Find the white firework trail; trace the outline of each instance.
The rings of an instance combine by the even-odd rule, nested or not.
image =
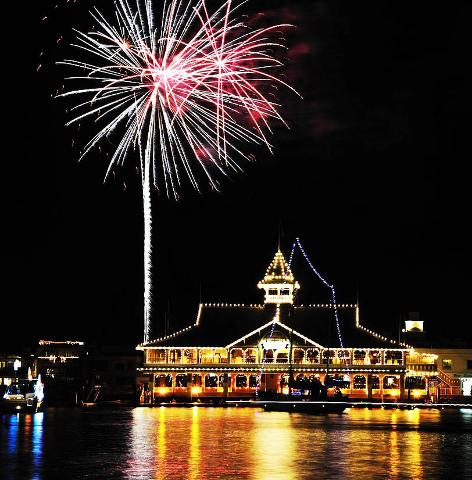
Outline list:
[[[242,144],[264,144],[271,151],[268,135],[272,133],[270,123],[274,120],[284,122],[279,112],[280,106],[267,91],[280,84],[294,90],[273,72],[282,63],[273,56],[274,49],[285,48],[281,42],[273,39],[279,29],[290,25],[282,24],[252,30],[233,14],[246,2],[227,1],[210,13],[205,0],[163,0],[162,15],[158,24],[154,0],[118,0],[115,4],[115,18],[110,22],[97,9],[91,13],[97,30],[87,33],[77,32],[77,46],[89,60],[66,60],[60,63],[79,69],[80,74],[68,78],[89,84],[86,88],[73,89],[58,96],[82,99],[73,107],[74,117],[68,125],[90,118],[102,126],[85,147],[82,157],[105,139],[117,142],[105,178],[115,166],[122,166],[130,151],[138,151],[143,190],[144,225],[144,284],[144,342],[150,340],[151,284],[151,188],[164,185],[167,195],[177,198],[184,178],[188,178],[195,189],[199,190],[198,175],[203,174],[214,189],[218,189],[217,176],[241,170],[239,161],[251,159],[240,149]],[[270,87],[261,90],[262,84]]]

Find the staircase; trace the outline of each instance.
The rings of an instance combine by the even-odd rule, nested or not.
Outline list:
[[[91,389],[88,394],[85,402],[83,403],[96,403],[99,396],[100,395],[101,387],[100,385],[93,385]]]
[[[433,386],[437,381],[437,386],[439,389],[441,397],[446,396],[452,397],[453,396],[461,396],[461,384],[460,380],[452,377],[447,373],[439,369],[436,377],[431,377],[430,382]]]

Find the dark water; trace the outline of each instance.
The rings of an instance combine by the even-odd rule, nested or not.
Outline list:
[[[100,410],[54,409],[33,415],[1,415],[0,448],[0,477],[8,479],[119,479],[262,479],[266,480],[291,479],[463,479],[472,478],[472,410],[452,411],[410,411],[351,409],[345,415],[315,416],[274,412],[268,413],[254,409],[195,408],[186,409],[142,408],[107,411]]]

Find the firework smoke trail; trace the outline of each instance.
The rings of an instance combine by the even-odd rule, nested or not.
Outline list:
[[[89,84],[88,88],[73,89],[59,96],[79,97],[83,99],[71,110],[76,114],[69,124],[92,118],[103,125],[85,147],[82,157],[103,140],[116,141],[117,145],[109,163],[105,179],[114,167],[122,165],[128,153],[133,150],[139,153],[142,180],[145,233],[144,243],[145,283],[144,289],[145,343],[150,340],[151,276],[151,188],[163,185],[168,196],[177,198],[184,178],[188,178],[195,189],[199,190],[197,168],[214,189],[218,189],[217,176],[227,175],[228,171],[241,171],[239,160],[249,158],[238,146],[243,143],[264,144],[271,151],[267,136],[271,133],[270,121],[277,120],[284,122],[279,112],[280,105],[268,98],[270,94],[260,88],[262,84],[272,86],[283,85],[293,90],[272,71],[282,63],[272,56],[273,50],[284,46],[273,38],[282,25],[251,30],[233,15],[244,2],[236,3],[228,0],[211,13],[204,0],[164,0],[162,18],[158,23],[153,0],[135,0],[133,7],[129,0],[118,0],[115,4],[115,19],[111,23],[97,10],[91,12],[97,29],[90,33],[77,32],[78,41],[76,45],[89,60],[67,60],[60,63],[79,69],[80,75],[68,78]]]

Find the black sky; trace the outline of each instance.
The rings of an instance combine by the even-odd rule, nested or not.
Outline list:
[[[245,168],[246,173],[223,184],[221,194],[205,190],[200,196],[187,188],[178,204],[156,194],[154,200],[154,225],[155,333],[163,333],[165,310],[170,309],[171,329],[193,322],[200,296],[205,301],[261,302],[262,296],[256,287],[274,253],[280,224],[282,247],[287,253],[295,237],[299,235],[318,268],[337,286],[339,302],[355,302],[358,296],[365,322],[384,331],[394,328],[401,312],[418,311],[432,334],[471,341],[468,301],[471,287],[469,268],[470,179],[466,169],[470,153],[470,109],[466,106],[467,32],[467,12],[464,3],[398,2],[303,1],[253,2],[250,8],[277,22],[290,21],[298,26],[288,34],[289,49],[287,75],[305,99],[282,93],[290,131],[276,128],[274,156],[258,150],[258,162]],[[11,18],[21,18],[25,28],[9,39],[11,47],[6,57],[9,105],[3,160],[3,191],[7,210],[3,216],[2,286],[0,350],[33,343],[39,338],[75,338],[101,342],[137,343],[142,336],[142,209],[138,181],[132,166],[103,185],[107,159],[97,151],[78,164],[79,148],[86,136],[63,126],[68,116],[64,102],[52,99],[64,72],[53,63],[67,55],[72,26],[87,28],[89,0],[73,3],[45,1],[11,8]],[[298,258],[293,269],[302,284],[301,302],[327,301],[327,294]]]

